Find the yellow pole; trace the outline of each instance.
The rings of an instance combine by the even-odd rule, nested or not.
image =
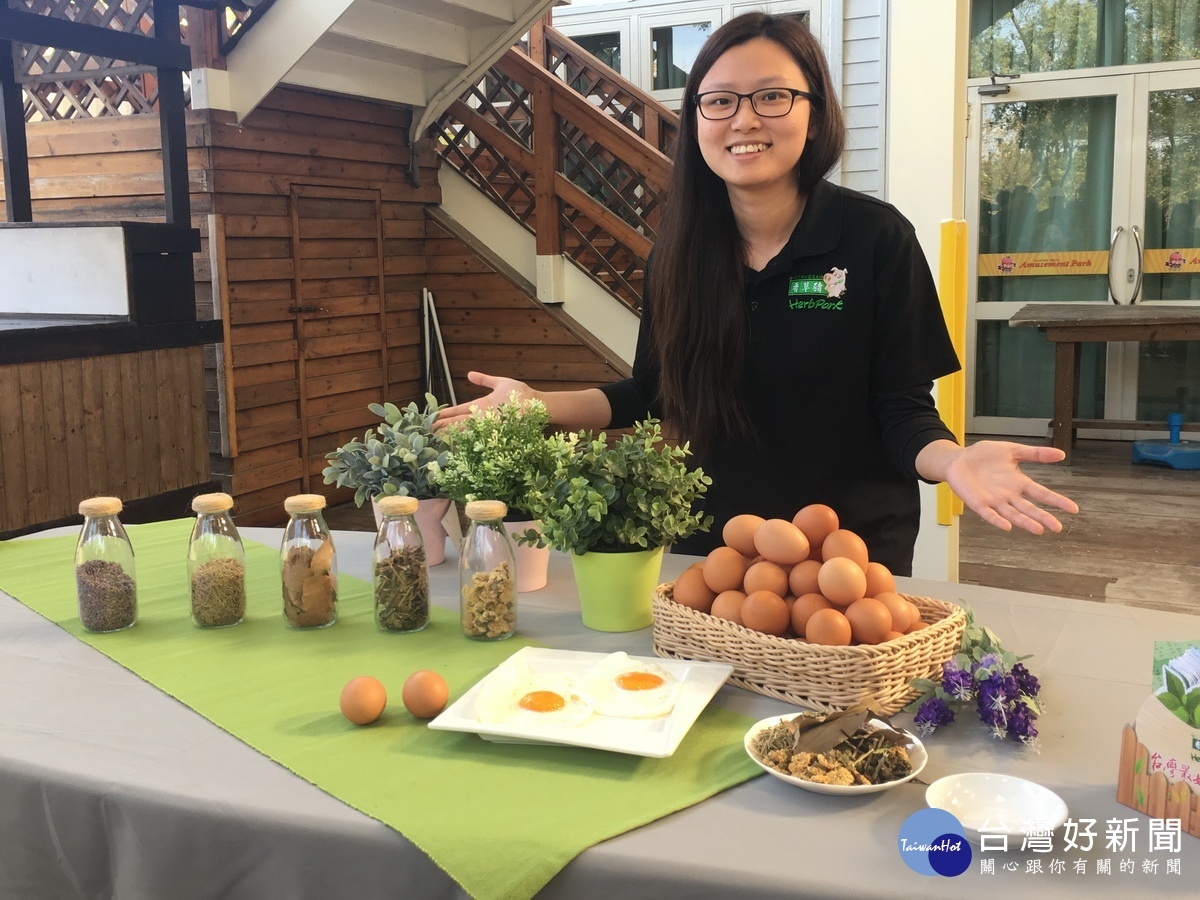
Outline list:
[[[956,353],[960,361],[965,361],[966,331],[967,264],[967,223],[963,220],[943,220],[940,230],[938,289],[943,312]],[[937,380],[937,406],[943,419],[961,444],[964,440],[965,428],[965,397],[966,385],[965,372],[961,370]],[[953,522],[953,517],[962,513],[963,505],[946,484],[938,484],[937,489],[937,520],[939,525],[950,526]]]

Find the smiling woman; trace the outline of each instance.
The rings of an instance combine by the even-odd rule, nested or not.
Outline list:
[[[520,382],[471,372],[471,380],[492,390],[482,405],[503,401],[511,390],[543,399],[554,423],[575,427],[623,427],[649,415],[662,419],[694,448],[697,462],[714,481],[702,502],[714,528],[675,545],[684,552],[706,553],[718,544],[722,525],[738,513],[788,519],[807,504],[826,503],[868,546],[871,557],[897,574],[909,574],[920,515],[918,480],[947,481],[971,508],[996,527],[1059,530],[1062,526],[1039,503],[1074,512],[1073,502],[1034,483],[1019,468],[1020,460],[1057,461],[1060,451],[993,441],[960,448],[937,414],[930,392],[934,380],[959,368],[940,310],[933,281],[912,226],[893,206],[825,181],[845,147],[845,126],[827,62],[815,36],[794,18],[752,12],[729,20],[702,47],[686,81],[671,191],[650,265],[632,378],[594,390],[535,394]],[[469,412],[466,404],[443,412],[450,421]]]

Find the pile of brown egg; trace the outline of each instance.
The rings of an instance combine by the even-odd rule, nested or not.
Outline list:
[[[866,544],[855,532],[840,528],[836,511],[821,503],[803,507],[792,519],[767,519],[751,514],[736,515],[725,524],[722,534],[724,544],[681,574],[674,584],[673,599],[683,605],[769,635],[796,638],[823,645],[879,644],[926,627],[915,604],[896,592],[894,577],[884,565],[869,560]]]

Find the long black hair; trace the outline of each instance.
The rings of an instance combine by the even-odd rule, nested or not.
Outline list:
[[[701,82],[718,58],[731,48],[760,37],[775,41],[795,59],[813,94],[809,137],[795,170],[801,190],[807,192],[838,162],[845,144],[845,125],[825,56],[816,38],[798,18],[753,12],[733,18],[712,34],[700,51],[685,84],[672,184],[655,248],[649,287],[652,332],[660,366],[659,390],[665,418],[702,453],[722,435],[754,435],[742,399],[742,375],[748,335],[744,296],[744,242],[736,226],[725,183],[704,161],[697,141],[695,97]]]

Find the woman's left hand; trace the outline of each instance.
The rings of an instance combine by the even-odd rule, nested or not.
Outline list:
[[[1011,530],[1014,525],[1035,534],[1042,534],[1047,529],[1056,533],[1062,531],[1062,524],[1054,515],[1042,507],[1051,507],[1072,514],[1079,512],[1075,502],[1033,480],[1020,469],[1021,462],[1052,463],[1061,461],[1065,455],[1060,449],[1001,441],[980,441],[967,447],[960,447],[948,441],[935,441],[918,454],[917,467],[925,477],[946,482],[957,496],[986,522],[1005,531]]]

